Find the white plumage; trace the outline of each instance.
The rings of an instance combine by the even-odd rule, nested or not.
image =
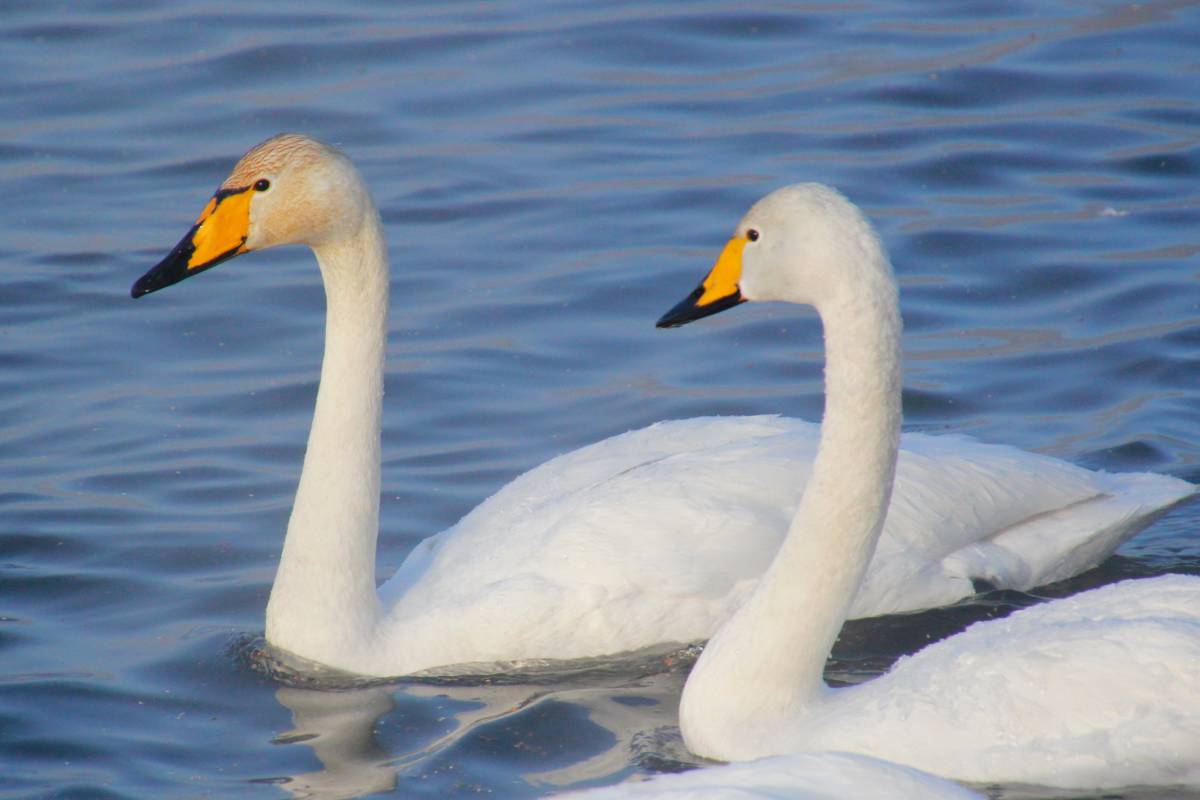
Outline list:
[[[584,800],[770,800],[948,800],[981,800],[982,796],[951,782],[920,771],[864,756],[846,753],[803,753],[764,759],[750,764],[731,764],[654,777],[650,779],[559,796]]]
[[[777,728],[759,727],[746,750],[760,753],[819,750],[860,752],[968,781],[1014,780],[1065,787],[1200,784],[1200,577],[1169,575],[1151,579],[1129,580],[1019,611],[1004,619],[981,623],[898,662],[887,675],[857,686],[834,691],[805,718]]]

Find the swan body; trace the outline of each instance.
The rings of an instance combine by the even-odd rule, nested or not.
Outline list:
[[[742,603],[775,554],[807,480],[818,440],[818,427],[799,420],[762,416],[691,419],[666,422],[611,438],[546,462],[514,480],[447,530],[420,543],[380,591],[397,642],[439,647],[445,664],[477,660],[482,652],[512,658],[518,642],[526,642],[523,656],[581,657],[667,642],[704,640]],[[1113,475],[1091,472],[1056,459],[959,437],[907,434],[902,438],[897,491],[889,510],[879,555],[873,559],[849,615],[863,617],[947,604],[971,594],[973,578],[1022,590],[1072,575],[1097,563],[1131,533],[1192,488],[1187,483],[1153,475]],[[446,638],[470,619],[475,630]]]
[[[819,431],[810,423],[771,417],[707,418],[660,423],[562,455],[520,476],[453,526],[417,545],[388,582],[375,587],[380,471],[380,431],[388,302],[387,254],[378,213],[360,174],[340,151],[308,138],[287,133],[260,144],[242,158],[181,243],[132,287],[134,297],[156,291],[248,251],[286,244],[305,244],[315,252],[327,294],[325,351],[313,422],[296,498],[266,616],[266,637],[274,647],[336,669],[385,678],[467,663],[596,656],[706,638],[743,603],[782,542],[812,466]],[[876,560],[850,613],[862,616],[930,607],[969,596],[975,578],[1003,587],[1028,588],[1088,569],[1193,486],[1164,476],[1093,473],[1054,459],[956,437],[931,437],[906,435],[893,505]]]
[[[800,183],[762,198],[744,217],[716,267],[699,289],[664,316],[660,326],[678,325],[748,300],[780,300],[813,305],[822,319],[826,352],[826,407],[812,468],[788,533],[746,601],[714,635],[685,683],[680,706],[681,731],[688,746],[701,756],[738,761],[791,752],[835,750],[868,754],[961,780],[1026,782],[1075,788],[1200,782],[1200,577],[1170,576],[1119,583],[980,624],[903,660],[883,677],[854,687],[832,690],[821,679],[826,656],[884,546],[880,533],[903,505],[933,503],[934,516],[948,512],[905,482],[905,456],[900,449],[900,321],[896,286],[884,248],[859,210],[831,188]],[[1164,508],[1195,493],[1191,484],[1143,476],[1094,476],[1113,483],[1083,502],[1046,512],[1004,533],[1032,541],[1077,515],[1087,527],[1121,526],[1129,519],[1128,497],[1156,493]],[[957,519],[976,517],[983,526],[1014,503],[992,485],[976,494],[960,489],[949,512]],[[1066,492],[1074,479],[1068,472],[1052,478]],[[1025,491],[1008,473],[1004,490]]]
[[[820,752],[767,758],[750,764],[730,764],[698,769],[682,773],[656,775],[648,780],[559,795],[562,799],[599,800],[782,800],[958,800],[981,800],[982,796],[947,780],[910,768],[857,754]]]

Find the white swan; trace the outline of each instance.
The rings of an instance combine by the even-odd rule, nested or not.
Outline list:
[[[310,138],[282,134],[246,153],[179,246],[133,286],[134,297],[163,288],[247,251],[291,243],[308,244],[316,254],[327,292],[326,340],[320,387],[299,487],[267,613],[266,634],[273,646],[326,665],[359,674],[394,676],[458,664],[605,655],[662,643],[704,640],[739,606],[774,555],[794,512],[816,446],[816,426],[772,417],[697,419],[663,423],[606,440],[551,460],[514,480],[451,528],[420,543],[378,592],[374,582],[379,505],[380,429],[388,290],[386,250],[379,218],[364,182],[344,154]],[[1155,476],[1103,476],[1043,457],[947,437],[907,437],[897,495],[878,558],[852,611],[860,616],[939,605],[970,595],[974,576],[1004,587],[1028,588],[1091,567],[1183,491],[1183,484]],[[1084,501],[1110,492],[1122,496],[1112,507]]]
[[[790,752],[831,750],[862,753],[967,781],[1017,781],[1078,788],[1200,781],[1200,578],[1177,576],[1123,582],[980,624],[903,660],[883,678],[833,691],[821,680],[825,662],[872,556],[888,507],[900,440],[900,318],[896,285],[882,245],[859,210],[834,190],[814,183],[780,189],[761,200],[742,219],[719,261],[700,288],[664,316],[659,325],[679,325],[746,300],[781,300],[814,306],[823,322],[826,356],[826,406],[816,461],[786,539],[750,598],[711,639],[685,684],[679,711],[685,743],[699,755],[730,761]],[[1095,497],[1066,511],[1100,523],[1122,503],[1136,509],[1139,481]],[[1145,484],[1163,502],[1190,496],[1195,486],[1162,478]],[[959,493],[959,515],[973,512],[974,495]],[[1032,525],[1056,524],[1064,512],[1052,512]]]

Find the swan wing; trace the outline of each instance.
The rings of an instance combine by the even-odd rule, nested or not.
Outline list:
[[[515,479],[447,530],[419,544],[380,592],[393,620],[407,630],[442,628],[441,638],[469,639],[461,649],[475,661],[493,651],[501,659],[544,657],[570,658],[618,652],[666,642],[684,643],[706,638],[743,598],[774,555],[802,490],[818,435],[817,426],[771,416],[692,419],[664,422],[614,437],[548,461]]]

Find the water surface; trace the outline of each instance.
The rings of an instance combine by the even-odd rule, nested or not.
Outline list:
[[[427,3],[306,3],[9,2],[0,18],[0,191],[0,464],[0,796],[90,797],[534,795],[692,765],[674,721],[687,658],[512,679],[314,689],[264,670],[257,639],[307,436],[321,349],[323,298],[312,256],[298,248],[255,254],[134,304],[128,286],[179,239],[241,151],[283,129],[336,141],[362,168],[384,213],[393,264],[379,576],[387,576],[420,539],[447,526],[513,476],[559,452],[660,419],[714,413],[820,415],[820,341],[813,316],[786,306],[752,306],[679,331],[655,331],[652,321],[696,284],[748,203],[779,184],[812,179],[838,185],[876,221],[902,281],[907,427],[968,433],[1111,470],[1153,470],[1200,481],[1198,257],[1200,246],[1200,13],[1194,3],[739,3]],[[946,611],[858,623],[847,629],[830,677],[858,681],[939,636],[1037,598],[1006,593]],[[1161,519],[1094,572],[1037,595],[1060,595],[1127,576],[1200,571],[1200,504]],[[999,795],[1060,794],[1000,786]]]

